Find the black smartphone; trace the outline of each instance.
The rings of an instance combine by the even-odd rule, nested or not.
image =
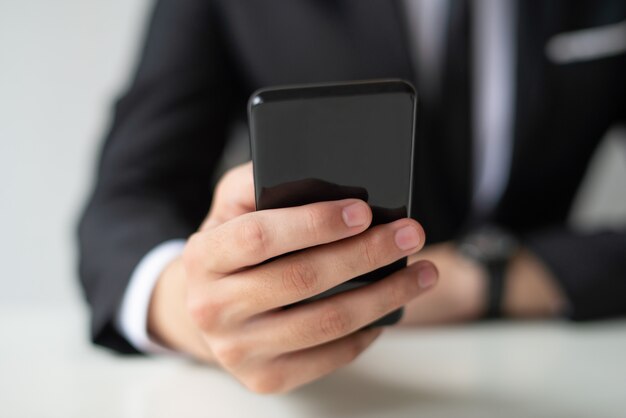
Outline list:
[[[373,226],[409,216],[411,212],[411,197],[415,131],[416,93],[411,84],[402,80],[387,79],[358,82],[301,85],[261,89],[252,94],[248,104],[248,112],[257,210],[296,206],[321,201],[358,198],[368,202],[373,212]],[[389,265],[355,278],[308,301],[356,288],[381,279],[406,266],[407,259],[403,258]],[[371,324],[377,326],[395,324],[402,317],[402,308]]]

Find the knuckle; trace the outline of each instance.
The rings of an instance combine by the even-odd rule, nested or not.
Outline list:
[[[284,289],[289,293],[294,293],[300,296],[307,296],[316,293],[319,285],[318,278],[314,268],[310,263],[301,259],[297,259],[287,265],[282,271],[282,280]]]
[[[253,216],[248,216],[246,220],[242,224],[240,231],[240,246],[253,253],[268,254],[269,239],[267,230],[257,217]]]
[[[326,224],[325,219],[325,214],[322,208],[315,206],[310,206],[305,209],[303,218],[305,223],[307,234],[311,237],[313,241],[319,241],[322,234],[322,227]]]
[[[325,338],[332,339],[345,335],[351,330],[351,322],[347,313],[335,306],[332,306],[325,309],[320,317],[319,328],[322,334]]]
[[[234,340],[227,340],[213,344],[212,351],[215,357],[220,364],[227,369],[231,370],[236,369],[244,363],[248,355],[248,351],[245,346],[238,341]]]
[[[367,266],[371,269],[378,267],[381,262],[381,249],[384,248],[384,240],[382,235],[378,233],[372,233],[364,239],[360,241],[360,253],[362,258],[365,262]]]
[[[190,236],[184,249],[182,256],[183,265],[187,272],[194,276],[206,271],[213,271],[216,267],[216,257],[219,257],[221,251],[212,233],[202,232],[197,232]]]
[[[192,319],[201,329],[206,331],[214,329],[221,323],[222,314],[225,309],[225,302],[215,297],[208,300],[203,299],[198,297],[194,298],[193,297],[188,299],[187,306],[188,311]]]

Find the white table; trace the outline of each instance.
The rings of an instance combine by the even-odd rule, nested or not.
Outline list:
[[[51,309],[2,306],[0,310],[0,417],[61,417],[66,418],[115,417],[273,417],[443,417],[568,417],[626,417],[626,321],[618,321],[581,325],[557,323],[506,323],[412,330],[390,330],[368,351],[352,365],[327,378],[287,395],[256,395],[248,392],[221,371],[177,358],[120,357],[92,347],[86,342],[86,322],[83,311],[77,308]]]

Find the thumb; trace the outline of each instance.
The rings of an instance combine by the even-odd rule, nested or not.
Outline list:
[[[253,171],[252,161],[236,166],[225,173],[216,186],[212,203],[211,208],[207,217],[201,226],[199,230],[207,230],[213,227],[236,217],[255,210],[255,203]]]

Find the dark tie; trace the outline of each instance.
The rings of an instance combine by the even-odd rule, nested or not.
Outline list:
[[[418,151],[416,154],[413,211],[414,217],[423,223],[429,235],[429,242],[436,242],[453,238],[464,228],[471,210],[472,158],[470,101],[471,95],[469,5],[467,0],[450,0],[444,57],[442,65],[443,71],[442,84],[439,97],[419,105],[417,136]]]

